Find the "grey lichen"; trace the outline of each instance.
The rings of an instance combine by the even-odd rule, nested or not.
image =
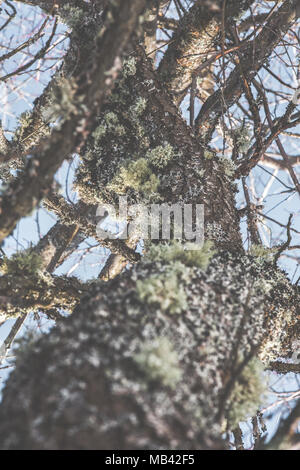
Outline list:
[[[227,178],[231,178],[233,177],[235,173],[237,168],[235,164],[231,159],[224,157],[219,157],[218,160],[221,164],[224,171],[225,176],[229,177]]]
[[[185,289],[185,285],[189,282],[192,276],[190,268],[197,267],[197,268],[206,269],[212,256],[214,255],[213,245],[210,241],[205,242],[202,248],[198,250],[192,250],[190,244],[185,244],[175,241],[167,244],[151,245],[147,251],[144,260],[144,264],[153,261],[163,266],[161,272],[143,280],[138,280],[136,287],[138,298],[142,301],[159,308],[163,311],[167,311],[172,314],[179,314],[187,309],[187,298]]]
[[[214,158],[215,157],[215,153],[211,150],[207,149],[205,149],[203,154],[205,159],[210,160]]]
[[[111,133],[115,134],[120,137],[121,137],[126,134],[125,133],[125,129],[123,125],[119,124],[118,117],[115,113],[111,112],[107,112],[109,113],[104,114],[102,122],[96,128],[94,132],[93,131],[93,136],[95,140],[96,145],[100,143],[102,139],[108,132]]]
[[[26,147],[29,147],[43,137],[49,135],[50,131],[47,125],[47,121],[43,115],[44,107],[39,115],[35,115],[30,111],[26,111],[21,114],[18,119],[18,125],[16,131],[15,131],[13,140],[21,146],[26,145]]]
[[[130,110],[129,110],[132,115],[133,119],[135,119],[142,114],[145,110],[147,106],[147,101],[146,99],[142,97],[138,97],[134,104],[130,107]]]
[[[267,261],[272,261],[274,254],[275,251],[276,253],[276,248],[271,248],[260,245],[253,244],[250,249],[249,252],[252,256],[259,258],[262,260]]]
[[[242,152],[246,152],[249,148],[250,147],[251,139],[250,128],[246,125],[238,127],[231,132],[231,135],[235,145],[238,151]]]

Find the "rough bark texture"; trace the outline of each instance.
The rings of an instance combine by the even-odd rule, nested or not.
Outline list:
[[[154,262],[148,259],[130,273],[106,284],[95,285],[71,317],[62,321],[48,336],[41,338],[33,345],[24,346],[5,390],[0,411],[0,440],[2,448],[49,449],[165,449],[222,448],[221,431],[236,422],[237,406],[241,405],[245,417],[249,414],[259,398],[254,390],[247,403],[239,403],[235,393],[235,381],[239,382],[241,371],[248,368],[258,352],[264,361],[277,354],[284,343],[283,334],[287,340],[285,354],[289,351],[289,327],[297,321],[295,311],[299,297],[297,291],[290,288],[283,275],[274,273],[272,265],[248,256],[242,257],[223,252],[213,258],[207,269],[190,267],[184,258],[164,259]],[[159,275],[163,288],[151,295],[147,288]],[[242,383],[246,391],[256,379],[253,371]],[[266,282],[274,285],[267,296],[264,289]],[[289,325],[287,312],[294,312],[294,318]],[[169,279],[174,279],[173,294],[170,290]]]

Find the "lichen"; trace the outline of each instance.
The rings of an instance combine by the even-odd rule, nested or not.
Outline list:
[[[9,258],[4,258],[0,268],[3,274],[14,276],[14,275],[21,276],[32,276],[37,275],[40,269],[42,264],[42,260],[40,256],[31,250],[29,249],[14,254]]]
[[[49,134],[49,127],[47,126],[47,122],[43,117],[43,112],[45,108],[42,108],[42,113],[38,117],[30,111],[26,111],[21,114],[18,119],[18,126],[14,134],[13,140],[17,142],[21,145],[23,145],[25,141],[27,147],[36,142],[41,138]]]
[[[19,369],[12,372],[2,408],[0,431],[2,446],[19,446],[24,435],[28,436],[28,447],[33,448],[42,436],[45,447],[57,447],[56,429],[69,419],[71,409],[74,426],[66,428],[65,441],[70,447],[75,439],[82,446],[82,436],[87,436],[87,448],[92,443],[106,442],[108,429],[113,432],[121,446],[129,449],[133,441],[137,448],[150,449],[162,447],[160,429],[164,429],[165,448],[197,448],[203,445],[202,437],[221,439],[220,413],[224,411],[228,429],[234,427],[236,422],[252,414],[258,407],[258,390],[261,386],[261,367],[247,361],[254,351],[261,351],[265,340],[272,338],[276,329],[275,342],[283,343],[283,349],[275,344],[274,348],[289,353],[288,343],[290,327],[299,304],[297,291],[286,285],[282,279],[283,274],[269,262],[257,262],[256,256],[220,251],[212,257],[206,270],[185,265],[178,261],[147,261],[137,264],[129,271],[105,284],[95,282],[75,313],[76,317],[59,323],[48,335],[44,335],[25,357],[19,356]],[[166,277],[173,269],[178,273],[179,285],[185,291],[186,305],[184,313],[175,315],[156,304],[141,301],[136,292],[136,282],[146,282],[157,275]],[[171,370],[180,365],[181,377],[174,387],[162,386],[163,375],[168,375],[163,357],[171,363]],[[164,347],[166,354],[155,351],[154,372],[150,344],[165,336],[177,354],[178,360]],[[261,279],[273,279],[274,289],[268,296],[254,284]],[[236,371],[234,388],[224,404],[224,392],[232,375],[232,371]],[[46,411],[43,415],[44,422],[33,427],[32,422],[38,423],[41,407],[36,405],[36,396],[42,397],[40,404]],[[41,367],[36,370],[30,365],[42,360]],[[11,402],[11,390],[18,390],[17,397]],[[18,419],[25,414],[32,416],[32,421]],[[180,427],[180,441],[172,432]],[[242,371],[237,370],[241,364],[251,364]],[[250,400],[253,408],[245,407],[245,399]],[[137,354],[142,354],[139,365],[135,359]],[[65,374],[66,367],[75,373]],[[141,441],[137,442],[136,435],[142,435]],[[45,394],[45,382],[48,386]]]
[[[152,173],[152,171],[148,164],[147,160],[144,158],[140,158],[135,161],[131,161],[125,166],[121,167],[118,174],[114,177],[107,187],[110,191],[114,191],[118,194],[125,194],[127,189],[131,188],[137,191],[139,191],[145,194],[153,193],[157,190],[159,183],[158,177]]]
[[[135,355],[134,359],[149,381],[160,381],[163,385],[174,388],[181,378],[182,374],[179,364],[178,356],[169,339],[165,337],[158,337],[152,341],[149,341],[142,345],[140,352]]]
[[[140,301],[159,308],[164,312],[168,312],[172,314],[179,314],[187,308],[187,297],[184,288],[182,276],[186,276],[187,272],[183,269],[183,265],[180,263],[174,263],[174,265],[165,272],[160,274],[151,276],[147,279],[137,281],[136,288],[137,295]]]
[[[138,297],[141,301],[160,308],[163,311],[167,311],[172,314],[179,314],[187,308],[187,296],[185,290],[185,285],[190,282],[192,275],[192,267],[206,269],[212,256],[214,255],[213,245],[210,241],[206,241],[201,249],[197,250],[191,250],[188,243],[184,245],[176,240],[168,244],[151,245],[146,254],[144,259],[144,263],[155,262],[163,265],[163,270],[158,274],[154,274],[146,279],[137,281],[136,289]]]
[[[43,117],[46,122],[56,122],[57,126],[59,127],[72,115],[76,116],[87,109],[84,104],[84,97],[77,94],[77,86],[74,80],[71,78],[59,77],[54,83],[49,96],[49,101],[43,112]]]
[[[251,139],[250,128],[245,125],[243,126],[238,127],[231,132],[231,135],[238,151],[242,152],[246,152],[249,148],[250,147]]]
[[[225,175],[230,178],[233,176],[234,176],[236,170],[236,166],[234,162],[230,159],[225,157],[219,157],[218,160],[222,165],[224,172]]]
[[[205,150],[204,151],[203,155],[205,159],[209,160],[213,159],[215,155],[213,151],[207,149]]]
[[[265,261],[272,261],[274,253],[275,250],[276,252],[276,248],[269,248],[262,245],[259,245],[253,244],[250,249],[249,252],[251,255],[256,257],[260,258]]]
[[[241,422],[246,420],[248,418],[254,416],[261,406],[267,392],[267,382],[265,377],[263,374],[263,365],[257,358],[253,358],[242,371],[235,383],[229,401],[227,410],[228,428],[233,429]]]
[[[205,226],[205,232],[206,238],[214,242],[219,243],[228,240],[228,236],[220,224],[214,221],[214,222],[207,223]]]
[[[107,112],[109,113],[104,114],[103,119],[99,125],[92,134],[96,145],[98,145],[101,141],[104,136],[109,132],[109,133],[113,133],[118,136],[121,137],[125,134],[125,129],[123,125],[119,124],[118,117],[115,113],[111,112]]]
[[[119,195],[126,194],[129,204],[150,204],[168,199],[173,200],[178,199],[181,190],[184,166],[185,179],[187,184],[184,198],[189,204],[191,200],[198,202],[203,194],[203,185],[199,183],[204,174],[205,169],[201,163],[201,154],[193,154],[186,158],[189,151],[184,146],[178,145],[179,139],[171,145],[170,136],[171,128],[174,124],[169,112],[165,112],[161,109],[154,109],[151,95],[158,85],[145,73],[144,66],[139,68],[139,80],[133,75],[137,70],[137,60],[131,56],[125,60],[123,70],[116,81],[114,89],[108,98],[98,118],[97,126],[86,144],[81,156],[83,161],[76,171],[75,185],[81,199],[90,204],[105,203],[111,204],[117,207]],[[108,123],[107,116],[114,116]]]
[[[183,244],[178,241],[173,241],[168,244],[158,244],[160,245],[151,244],[145,256],[145,260],[150,260],[158,262],[168,262],[179,261],[186,266],[193,267],[198,267],[202,269],[206,269],[212,256],[216,253],[213,247],[213,243],[207,239],[199,250],[189,249],[192,248],[189,243]]]
[[[76,29],[81,26],[84,22],[86,16],[84,11],[78,7],[70,6],[68,3],[67,5],[63,5],[59,10],[59,17],[63,23],[64,23],[76,32]]]
[[[178,155],[175,151],[173,147],[168,143],[164,144],[166,145],[162,145],[155,147],[155,148],[148,151],[146,157],[153,166],[159,168],[163,168],[167,166],[174,158],[174,157]]]
[[[136,67],[136,58],[132,56],[127,57],[129,58],[124,59],[123,63],[123,67],[122,72],[124,78],[130,77],[135,75],[137,70]]]
[[[136,117],[141,115],[145,110],[147,106],[147,101],[146,99],[142,97],[138,97],[134,104],[130,107],[130,112],[133,118],[136,119]]]

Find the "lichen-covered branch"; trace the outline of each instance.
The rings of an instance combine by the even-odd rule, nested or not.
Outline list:
[[[93,237],[100,242],[101,246],[108,248],[113,252],[124,256],[128,261],[132,261],[134,262],[139,260],[140,256],[122,240],[117,238],[113,239],[103,239],[97,236],[96,224],[87,219],[87,215],[89,207],[81,201],[76,206],[67,203],[62,196],[52,195],[44,201],[45,207],[58,215],[63,223],[67,225],[77,225],[80,230],[88,237]]]
[[[85,60],[85,66],[78,74],[77,80],[71,88],[74,92],[71,103],[68,109],[63,110],[64,120],[60,128],[53,131],[50,138],[44,141],[28,160],[23,173],[18,179],[14,180],[1,198],[0,211],[0,241],[4,240],[12,231],[20,218],[28,214],[50,190],[54,175],[65,158],[80,146],[91,125],[91,118],[100,109],[107,91],[112,88],[119,69],[119,56],[122,52],[126,43],[134,29],[138,18],[145,8],[145,0],[128,1],[115,2],[106,13],[106,20],[97,37],[92,55],[87,56]],[[78,106],[84,99],[85,107]]]
[[[148,204],[162,202],[168,203],[205,204],[205,220],[208,225],[214,222],[222,234],[216,242],[224,246],[234,242],[236,247],[241,247],[238,218],[234,203],[232,177],[234,170],[229,161],[218,157],[199,143],[173,103],[170,96],[157,78],[152,66],[140,50],[137,56],[131,56],[124,64],[122,73],[109,100],[104,107],[94,131],[86,146],[81,153],[82,163],[77,172],[76,187],[82,200],[89,204],[108,203],[117,206],[120,196],[128,196],[128,203],[137,203]]]
[[[38,309],[46,311],[55,308],[64,308],[71,312],[86,288],[77,278],[52,276],[48,272],[43,270],[43,260],[35,250],[29,249],[22,252],[12,255],[12,257],[2,260],[0,269],[2,273],[0,277],[0,297],[7,300],[2,303],[1,309],[6,317],[17,316],[26,311]]]
[[[175,104],[180,104],[191,83],[193,74],[197,72],[197,70],[207,59],[208,52],[213,50],[219,42],[222,24],[222,0],[217,2],[203,1],[196,1],[194,6],[184,16],[179,23],[171,42],[159,66],[158,72],[160,76],[169,88],[174,98]],[[226,0],[225,19],[225,28],[253,2],[236,0]]]

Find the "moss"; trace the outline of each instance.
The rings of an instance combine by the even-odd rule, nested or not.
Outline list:
[[[157,176],[153,174],[145,158],[141,158],[139,159],[128,163],[127,166],[121,168],[119,172],[108,185],[108,189],[117,193],[118,194],[125,194],[127,188],[131,188],[137,191],[139,191],[145,194],[154,193],[157,189],[159,184],[159,180]]]
[[[16,275],[29,276],[36,275],[39,271],[42,265],[42,260],[40,256],[30,250],[27,250],[14,254],[9,258],[5,258],[1,266],[1,271],[5,274],[13,276]]]
[[[190,250],[188,243],[184,245],[181,242],[173,241],[169,244],[151,245],[144,258],[158,262],[168,262],[179,261],[185,265],[191,267],[195,266],[202,269],[206,269],[208,265],[211,258],[215,253],[213,249],[213,243],[210,241],[206,241],[201,249],[197,250]]]
[[[164,385],[174,388],[180,380],[182,375],[177,354],[168,338],[164,337],[158,337],[153,341],[146,342],[141,348],[141,351],[135,355],[134,359],[148,379],[151,381],[159,381]]]
[[[254,416],[262,402],[267,391],[267,385],[266,380],[263,375],[263,365],[258,359],[253,358],[244,369],[235,384],[230,399],[230,405],[227,413],[228,423],[228,427],[233,430],[238,424],[240,422],[244,421],[248,418]]]
[[[153,166],[157,168],[163,168],[167,166],[174,158],[177,155],[173,147],[168,143],[167,142],[164,146],[160,145],[149,151],[147,153],[146,157]]]

